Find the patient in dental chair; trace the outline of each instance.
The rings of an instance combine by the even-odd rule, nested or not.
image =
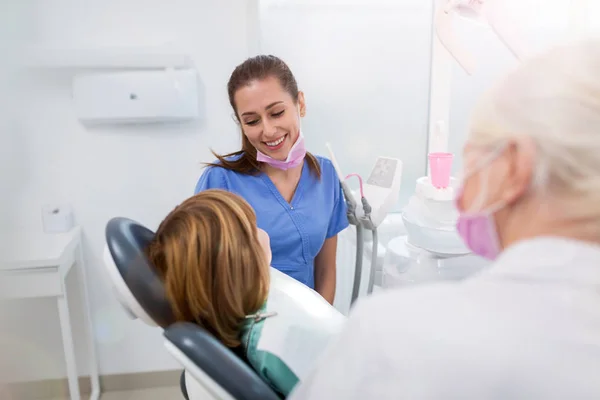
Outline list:
[[[271,255],[268,234],[257,227],[255,214],[250,205],[237,195],[223,190],[206,190],[188,199],[174,209],[161,223],[147,251],[148,256],[165,283],[167,297],[178,321],[194,322],[211,333],[230,349],[242,349],[248,361],[260,376],[276,391],[287,396],[298,382],[308,375],[327,345],[341,330],[346,319],[315,291],[270,267]]]

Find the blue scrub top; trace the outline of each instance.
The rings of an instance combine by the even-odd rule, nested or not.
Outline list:
[[[330,160],[317,156],[321,169],[321,176],[320,180],[311,172],[305,160],[300,179],[290,204],[284,199],[268,176],[264,172],[257,175],[246,175],[218,167],[208,167],[201,176],[195,188],[195,193],[208,189],[223,189],[240,195],[252,206],[256,214],[258,227],[266,231],[270,237],[273,267],[314,289],[314,260],[324,243],[325,239],[333,237],[349,225],[346,213],[347,208],[339,179]]]

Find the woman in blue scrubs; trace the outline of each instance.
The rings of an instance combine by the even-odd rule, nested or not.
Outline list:
[[[226,155],[215,155],[218,160],[210,164],[198,181],[195,193],[208,189],[225,189],[241,196],[255,209],[258,226],[270,235],[273,267],[314,289],[332,304],[335,297],[337,234],[348,226],[347,211],[339,179],[330,160],[306,152],[299,121],[306,113],[304,94],[298,90],[297,82],[287,65],[277,57],[260,55],[247,60],[236,68],[230,78],[228,85],[229,100],[242,131],[242,150]]]

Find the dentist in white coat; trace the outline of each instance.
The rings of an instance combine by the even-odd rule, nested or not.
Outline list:
[[[291,399],[487,399],[600,399],[600,41],[558,48],[526,62],[504,79],[480,101],[474,113],[467,145],[464,149],[465,165],[463,189],[457,200],[460,216],[458,230],[473,252],[495,261],[491,268],[468,280],[458,283],[443,283],[388,292],[359,302],[353,311],[342,335],[327,351],[315,372],[292,393]]]

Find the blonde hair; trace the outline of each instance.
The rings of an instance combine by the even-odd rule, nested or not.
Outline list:
[[[502,80],[486,94],[476,107],[471,121],[469,143],[478,146],[496,146],[511,139],[526,138],[533,140],[537,150],[532,190],[545,190],[547,195],[565,195],[576,203],[568,211],[569,218],[600,219],[600,40],[590,40],[574,44],[559,46],[525,62]]]
[[[265,303],[269,287],[269,267],[265,253],[259,244],[255,214],[250,205],[237,195],[221,190],[206,190],[188,199],[174,209],[161,223],[152,242],[148,248],[147,255],[165,282],[167,297],[178,321],[195,322],[212,333],[228,347],[240,346],[239,333],[246,316],[256,313]]]

